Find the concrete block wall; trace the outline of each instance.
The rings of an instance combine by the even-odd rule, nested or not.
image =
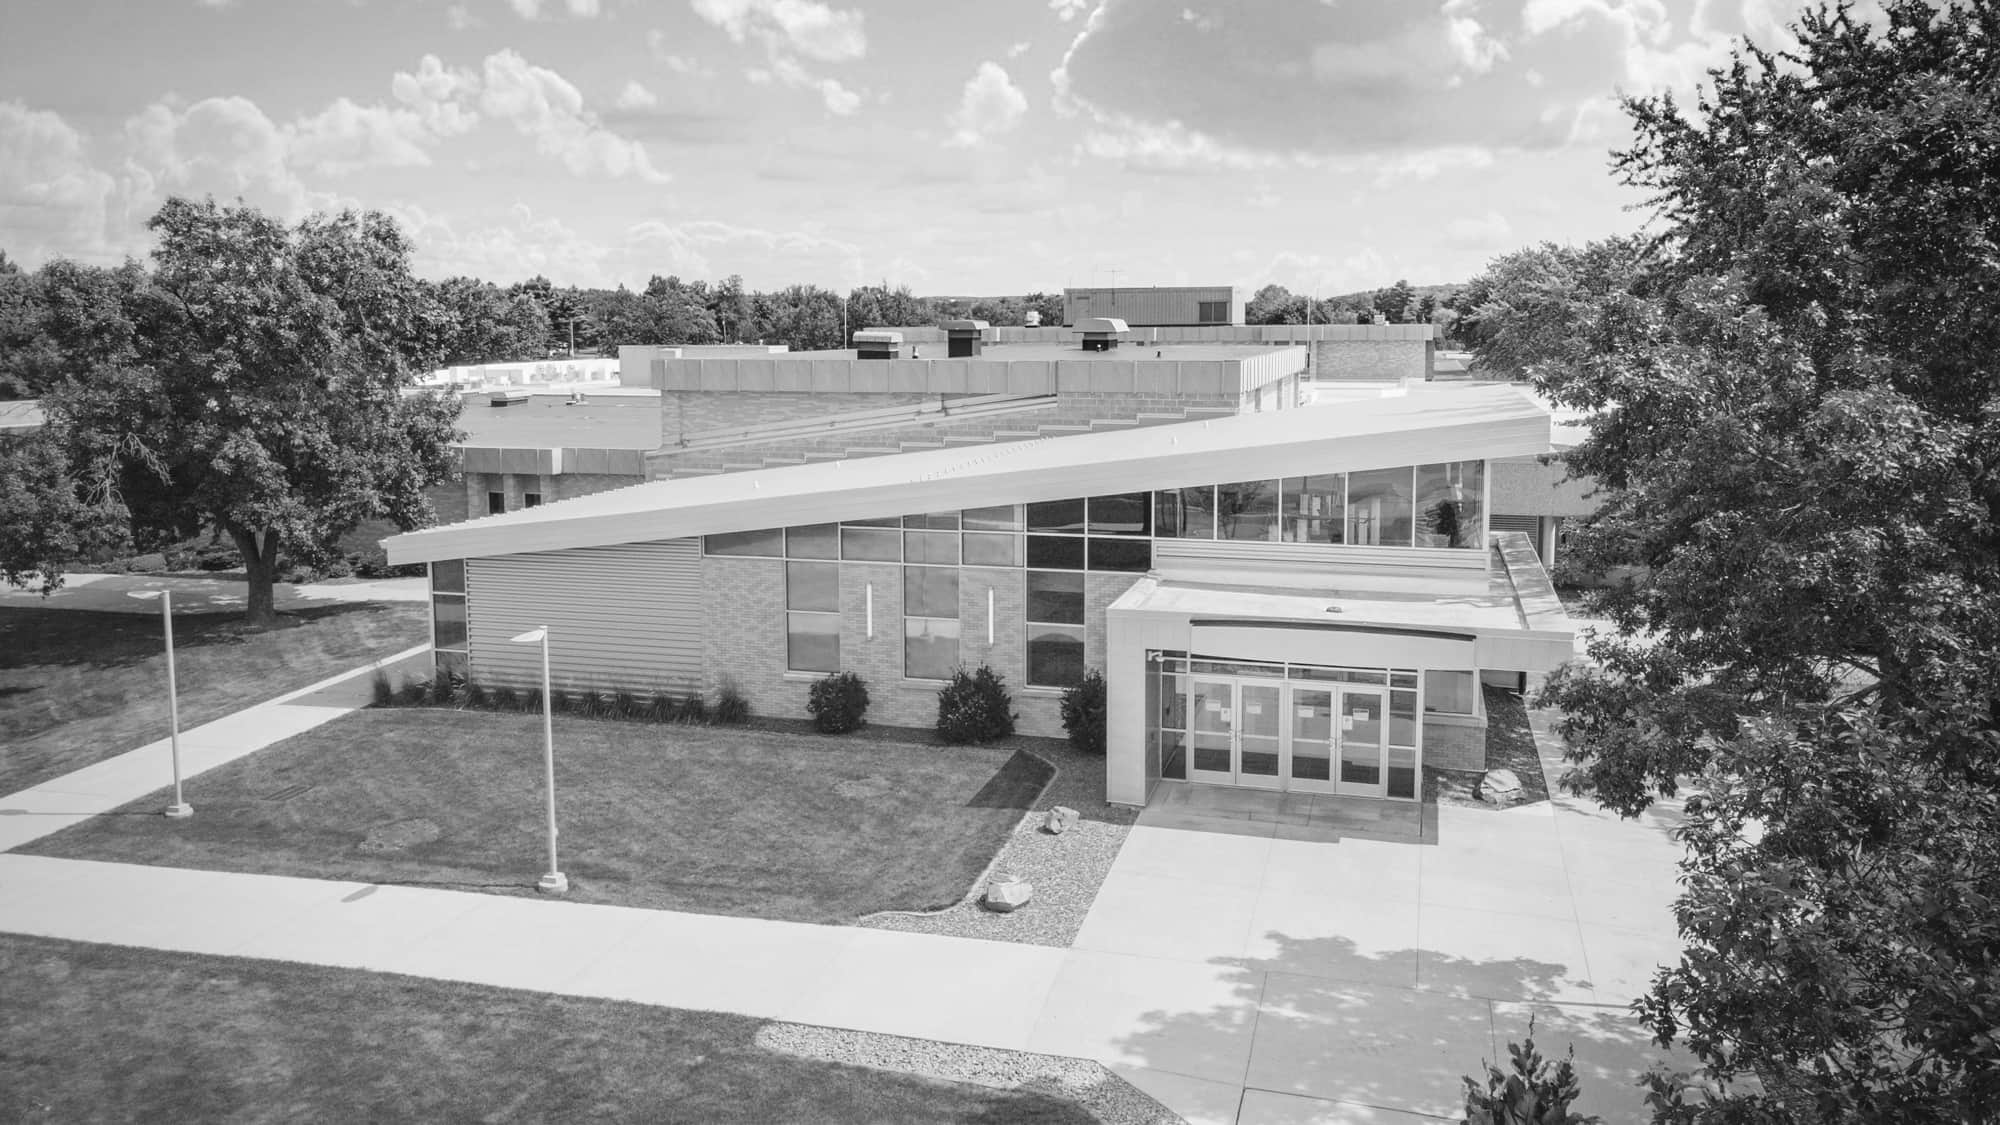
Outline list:
[[[701,559],[705,676],[704,688],[711,692],[727,677],[732,678],[757,714],[786,717],[804,714],[805,684],[788,683],[785,678],[787,644],[785,564],[783,560],[708,556]]]
[[[1107,655],[1106,608],[1146,575],[1134,573],[1108,573],[1094,572],[1086,575],[1085,593],[1086,605],[1086,640],[1085,657],[1087,664],[1102,671],[1106,668]]]
[[[1316,378],[1322,380],[1342,380],[1397,381],[1405,379],[1423,380],[1429,372],[1429,341],[1416,339],[1346,339],[1315,343],[1314,369]]]

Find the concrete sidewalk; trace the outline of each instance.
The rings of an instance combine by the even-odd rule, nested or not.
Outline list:
[[[340,717],[370,703],[372,672],[426,655],[430,647],[426,643],[327,678],[227,716],[183,731],[180,737],[184,780]],[[163,738],[139,748],[0,798],[0,851],[6,851],[121,806],[172,784],[171,740]]]

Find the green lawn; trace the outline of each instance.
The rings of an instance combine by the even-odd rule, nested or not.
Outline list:
[[[0,935],[0,1121],[23,1122],[137,1121],[218,1122],[648,1121],[717,1123],[934,1121],[1084,1125],[1093,1120],[1077,1105],[1035,1093],[995,1090],[797,1058],[758,1047],[756,1019],[320,967]]]
[[[868,738],[558,717],[555,724],[561,863],[577,901],[814,922],[843,922],[882,909],[922,909],[955,904],[998,850],[1051,772],[1042,760],[1001,747],[936,747]],[[539,716],[396,707],[361,711],[190,780],[186,794],[198,813],[186,822],[116,815],[100,817],[20,849],[51,856],[530,894],[545,864],[541,726]],[[160,799],[149,795],[127,807],[152,809]]]
[[[169,728],[165,663],[159,615],[0,606],[0,795],[12,793],[167,736]],[[285,614],[279,627],[260,632],[246,630],[239,614],[177,614],[174,623],[183,730],[428,639],[427,608],[419,603],[318,607]]]

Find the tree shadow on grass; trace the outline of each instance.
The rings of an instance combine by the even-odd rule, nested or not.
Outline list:
[[[1587,1093],[1584,1110],[1612,1114],[1607,1120],[1645,1119],[1634,1082],[1662,1053],[1627,1009],[1576,1000],[1582,969],[1531,957],[1461,958],[1413,948],[1364,953],[1347,937],[1296,938],[1270,931],[1264,935],[1265,955],[1208,961],[1222,970],[1231,998],[1206,1010],[1146,1012],[1139,1027],[1118,1041],[1121,1051],[1140,1067],[1181,1074],[1228,1072],[1248,1052],[1244,1083],[1250,1088],[1388,1109],[1455,1117],[1463,1108],[1462,1076],[1483,1076],[1485,1061],[1505,1061],[1507,1045],[1527,1036],[1529,1016],[1537,1018],[1536,1039],[1545,1054],[1560,1055],[1574,1042]]]
[[[163,657],[163,631],[157,614],[12,606],[0,606],[0,669],[76,666],[99,670],[137,665]],[[357,602],[288,609],[279,613],[277,625],[260,629],[250,627],[239,613],[176,613],[174,617],[175,650],[178,655],[209,649],[247,645],[256,638],[359,614],[379,613],[380,604]],[[35,689],[26,685],[0,689],[0,695],[22,694]]]

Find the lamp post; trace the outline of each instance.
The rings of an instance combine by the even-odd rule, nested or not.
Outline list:
[[[542,667],[542,696],[544,716],[545,777],[548,842],[548,870],[537,883],[537,890],[550,894],[562,894],[568,890],[568,879],[559,869],[557,851],[557,830],[556,815],[549,648],[549,630],[546,625],[509,638],[511,643],[539,643],[541,647]]]
[[[178,724],[177,679],[173,638],[171,590],[128,591],[128,596],[140,600],[157,600],[161,601],[167,666],[170,709],[170,742],[174,788],[173,801],[163,812],[166,817],[180,819],[191,817],[194,812],[183,796]]]

